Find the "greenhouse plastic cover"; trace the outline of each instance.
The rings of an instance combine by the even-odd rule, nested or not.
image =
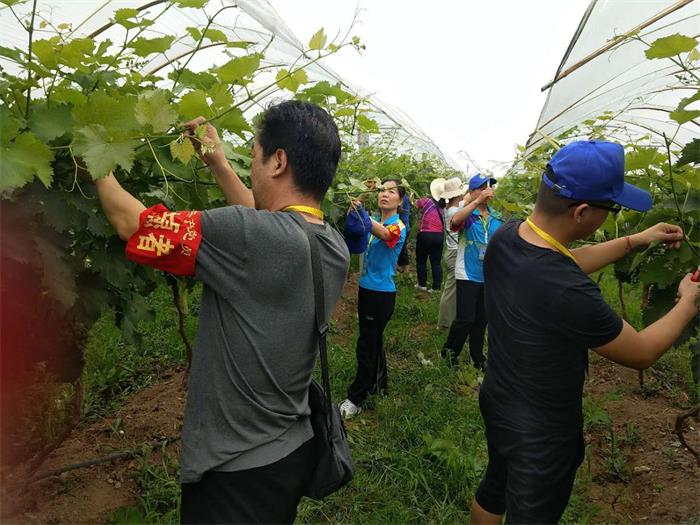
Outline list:
[[[284,22],[268,0],[211,0],[203,9],[169,7],[167,2],[157,3],[143,12],[156,22],[144,31],[142,36],[152,38],[168,34],[185,37],[187,26],[204,27],[209,17],[225,6],[233,6],[217,16],[211,27],[223,31],[230,40],[255,42],[251,50],[262,51],[265,47],[265,59],[260,65],[288,65],[298,58],[305,47]],[[427,153],[449,162],[434,142],[401,110],[379,100],[369,92],[344,79],[319,61],[305,68],[310,81],[327,81],[340,84],[347,91],[367,100],[368,116],[376,120],[382,132],[390,137],[393,147],[402,152]],[[87,36],[109,22],[116,10],[122,8],[138,8],[146,4],[146,0],[104,0],[96,3],[77,0],[38,0],[35,27],[44,19],[56,24],[71,23],[75,36]],[[2,8],[0,12],[0,45],[12,48],[27,49],[27,36],[8,9]],[[187,67],[197,72],[227,61],[230,57],[222,52],[221,46],[199,50]],[[143,68],[143,72],[151,72],[166,62],[194,48],[192,39],[178,38],[164,56],[158,56]],[[256,112],[270,100],[290,95],[272,90],[270,94],[258,99],[243,111]],[[125,29],[116,25],[99,34],[100,39],[108,38],[115,42],[122,41]],[[31,11],[31,1],[13,7],[21,19]],[[259,86],[275,80],[271,72],[262,74],[255,80]],[[3,68],[13,73],[12,64],[2,63]],[[36,28],[35,39],[54,35],[42,36],[41,30]]]
[[[680,100],[694,94],[698,85],[678,77],[682,70],[668,59],[647,59],[644,52],[648,46],[635,38],[627,38],[590,60],[585,60],[607,45],[613,44],[612,39],[631,32],[639,26],[649,24],[637,33],[648,44],[659,38],[678,33],[695,38],[700,31],[700,0],[678,1],[649,0],[634,2],[615,0],[592,0],[558,69],[535,130],[528,139],[526,156],[550,139],[590,119],[595,119],[605,112],[612,112],[606,124],[607,137],[624,142],[648,135],[650,144],[664,144],[663,133],[677,146],[681,147],[700,135],[700,125],[696,118],[680,126],[668,116],[677,106]],[[566,76],[562,75],[576,66],[580,66]],[[566,140],[585,137],[575,134]],[[657,15],[661,15],[658,20],[651,22]]]

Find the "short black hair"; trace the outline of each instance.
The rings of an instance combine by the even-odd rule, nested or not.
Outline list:
[[[294,183],[301,192],[319,200],[323,199],[334,178],[341,153],[341,143],[337,127],[332,117],[323,109],[315,104],[294,100],[289,100],[269,107],[264,113],[257,124],[257,140],[262,149],[263,158],[267,160],[276,150],[283,149],[287,156],[288,162],[292,170]]]
[[[553,217],[567,214],[569,210],[569,205],[575,201],[558,195],[542,180],[539,187],[536,202],[536,209],[545,215]],[[548,179],[556,184],[556,175],[548,165],[545,173]]]

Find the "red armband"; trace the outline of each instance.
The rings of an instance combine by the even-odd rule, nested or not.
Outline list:
[[[140,216],[139,228],[129,239],[126,246],[126,252],[127,258],[137,263],[152,267],[175,275],[190,276],[195,274],[195,262],[201,239],[201,212],[193,211],[170,212],[164,205],[159,204],[143,211]]]
[[[392,236],[388,239],[384,240],[385,244],[392,250],[398,243],[401,237],[401,229],[399,225],[395,224],[388,225],[386,228]]]

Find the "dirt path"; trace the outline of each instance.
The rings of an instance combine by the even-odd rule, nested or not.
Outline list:
[[[687,398],[676,399],[674,394],[663,390],[651,395],[644,394],[639,385],[637,372],[617,366],[600,358],[591,365],[591,382],[588,391],[601,400],[612,422],[617,451],[612,453],[610,431],[599,430],[589,433],[587,440],[592,447],[591,462],[592,483],[591,490],[594,502],[601,510],[594,520],[610,523],[700,523],[700,470],[691,454],[682,447],[673,429],[676,416],[682,410],[675,406],[678,402],[687,403]],[[692,420],[685,437],[691,443],[700,444],[700,425]],[[647,383],[654,379],[647,373]]]
[[[645,397],[639,389],[636,373],[600,360],[593,360],[588,390],[602,402],[612,421],[615,436],[628,436],[628,423],[635,423],[636,442],[621,442],[616,465],[628,476],[624,482],[611,473],[609,431],[592,431],[587,438],[591,448],[592,502],[602,509],[594,521],[612,523],[700,522],[700,469],[689,454],[680,448],[672,429],[678,409],[673,407],[674,400],[661,393]],[[18,497],[5,498],[2,523],[60,524],[67,523],[105,523],[109,514],[119,507],[134,505],[138,502],[138,489],[131,475],[140,468],[137,460],[127,460],[69,472],[34,485]],[[184,370],[177,370],[165,375],[154,385],[130,397],[114,417],[87,425],[74,432],[58,450],[48,458],[41,471],[135,447],[143,443],[179,434],[186,395],[182,382]],[[348,285],[334,315],[333,338],[338,344],[349,344],[356,321],[356,283],[354,278]],[[700,444],[700,424],[686,435]],[[169,454],[179,455],[178,444],[167,446]],[[155,450],[149,461],[160,462],[160,452]],[[14,480],[5,480],[5,487]]]

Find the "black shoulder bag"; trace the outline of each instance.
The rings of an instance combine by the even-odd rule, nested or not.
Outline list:
[[[311,231],[306,221],[293,211],[292,216],[303,229],[308,239],[310,247],[315,304],[315,324],[318,335],[318,341],[323,387],[312,379],[309,389],[308,399],[311,413],[310,418],[314,434],[316,454],[316,462],[311,480],[305,495],[316,500],[320,500],[338,490],[352,480],[354,473],[354,467],[345,429],[337,406],[332,403],[330,387],[326,340],[328,325],[325,318],[325,302],[324,285],[318,241],[315,233]]]

